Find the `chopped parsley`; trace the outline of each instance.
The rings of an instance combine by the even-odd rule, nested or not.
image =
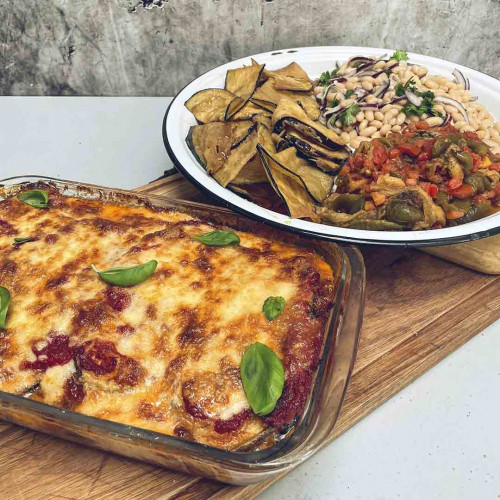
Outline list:
[[[337,61],[336,66],[336,68],[331,71],[327,71],[322,73],[319,80],[319,84],[322,86],[326,86],[330,84],[331,79],[336,77],[338,72],[339,67],[339,63]]]
[[[341,121],[342,126],[346,127],[350,125],[356,121],[355,117],[357,113],[359,113],[360,109],[359,105],[355,103],[345,109],[337,115],[336,119]]]
[[[351,96],[355,95],[355,92],[352,90],[348,89],[347,91],[346,89],[345,95],[344,93],[346,99],[350,98]]]
[[[391,59],[393,59],[399,62],[405,60],[405,61],[408,60],[408,55],[406,51],[400,50],[396,50],[392,56]]]
[[[430,116],[436,116],[443,117],[443,115],[434,109],[434,100],[435,96],[432,91],[427,91],[423,92],[419,91],[412,77],[404,85],[397,83],[395,87],[396,95],[400,97],[405,95],[405,91],[407,90],[422,98],[422,102],[420,106],[417,106],[409,102],[404,106],[402,111],[407,115],[411,115],[422,116],[424,113]]]

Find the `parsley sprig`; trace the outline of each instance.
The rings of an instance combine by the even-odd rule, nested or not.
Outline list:
[[[432,91],[427,91],[423,92],[419,91],[412,76],[403,86],[400,82],[396,84],[395,89],[396,95],[400,97],[405,95],[406,90],[410,91],[417,96],[422,98],[422,102],[420,106],[417,106],[409,102],[404,106],[402,111],[407,115],[412,115],[421,116],[425,113],[431,116],[436,116],[443,117],[443,115],[434,109],[434,100],[435,96]]]
[[[399,62],[404,60],[408,60],[408,55],[406,51],[400,50],[396,50],[392,56],[391,55],[391,59],[393,59]]]
[[[339,66],[340,68],[338,61],[336,64],[336,68],[330,71],[323,72],[320,77],[319,82],[320,86],[327,86],[330,84],[330,80],[333,78],[337,77]]]
[[[356,121],[355,115],[359,113],[360,109],[358,104],[354,103],[346,108],[337,115],[336,120],[341,120],[342,126],[346,127],[350,125]]]

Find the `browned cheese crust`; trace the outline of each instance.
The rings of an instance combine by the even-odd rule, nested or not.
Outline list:
[[[85,414],[151,430],[226,449],[234,449],[259,435],[265,429],[290,423],[302,411],[320,355],[327,317],[334,291],[334,276],[325,261],[311,250],[238,231],[240,246],[212,247],[201,244],[192,237],[220,228],[184,213],[145,207],[130,207],[61,196],[56,190],[44,187],[50,193],[49,209],[35,209],[13,197],[0,203],[0,285],[6,287],[12,296],[5,331],[0,331],[0,389]],[[279,355],[285,367],[285,388],[274,412],[262,419],[252,413],[242,387],[239,368],[242,356],[250,344],[258,341],[267,345]],[[140,264],[156,258],[158,266],[152,276],[139,285],[125,288],[107,285],[91,268],[92,263],[99,269]],[[264,300],[270,296],[282,296],[287,301],[283,313],[270,323],[261,311]],[[33,241],[14,247],[13,237],[30,237]]]

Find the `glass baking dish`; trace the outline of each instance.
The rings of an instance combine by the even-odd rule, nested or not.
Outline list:
[[[79,443],[180,471],[234,484],[247,484],[265,480],[296,467],[319,449],[331,433],[339,413],[355,360],[361,325],[364,295],[365,271],[362,256],[356,248],[308,238],[275,229],[219,207],[114,189],[39,176],[24,176],[0,180],[0,199],[15,195],[22,187],[35,182],[48,182],[64,195],[135,206],[145,204],[174,209],[220,224],[312,248],[321,255],[331,267],[337,279],[334,303],[327,326],[321,361],[306,408],[291,433],[284,434],[271,448],[242,451],[227,451],[147,430],[89,416],[30,400],[22,396],[0,391],[0,418],[16,424]]]

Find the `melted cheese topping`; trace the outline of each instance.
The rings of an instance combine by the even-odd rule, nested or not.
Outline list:
[[[143,207],[128,207],[66,197],[43,185],[50,194],[49,209],[37,210],[13,198],[0,203],[0,285],[9,289],[12,298],[5,331],[0,333],[0,389],[94,416],[133,425],[231,450],[256,438],[267,426],[289,423],[303,405],[303,393],[309,392],[311,375],[318,363],[334,282],[330,267],[316,254],[310,250],[239,231],[240,246],[208,247],[193,238],[217,227],[184,213]],[[258,341],[267,345],[282,358],[286,374],[285,391],[274,413],[267,421],[252,414],[242,387],[239,370],[241,358],[248,346]],[[156,258],[159,265],[151,277],[135,287],[121,288],[107,285],[91,270],[91,263],[99,269],[140,264]],[[271,323],[265,318],[261,307],[268,296],[284,296],[286,303],[283,313]],[[14,247],[13,237],[30,237],[33,241]]]

